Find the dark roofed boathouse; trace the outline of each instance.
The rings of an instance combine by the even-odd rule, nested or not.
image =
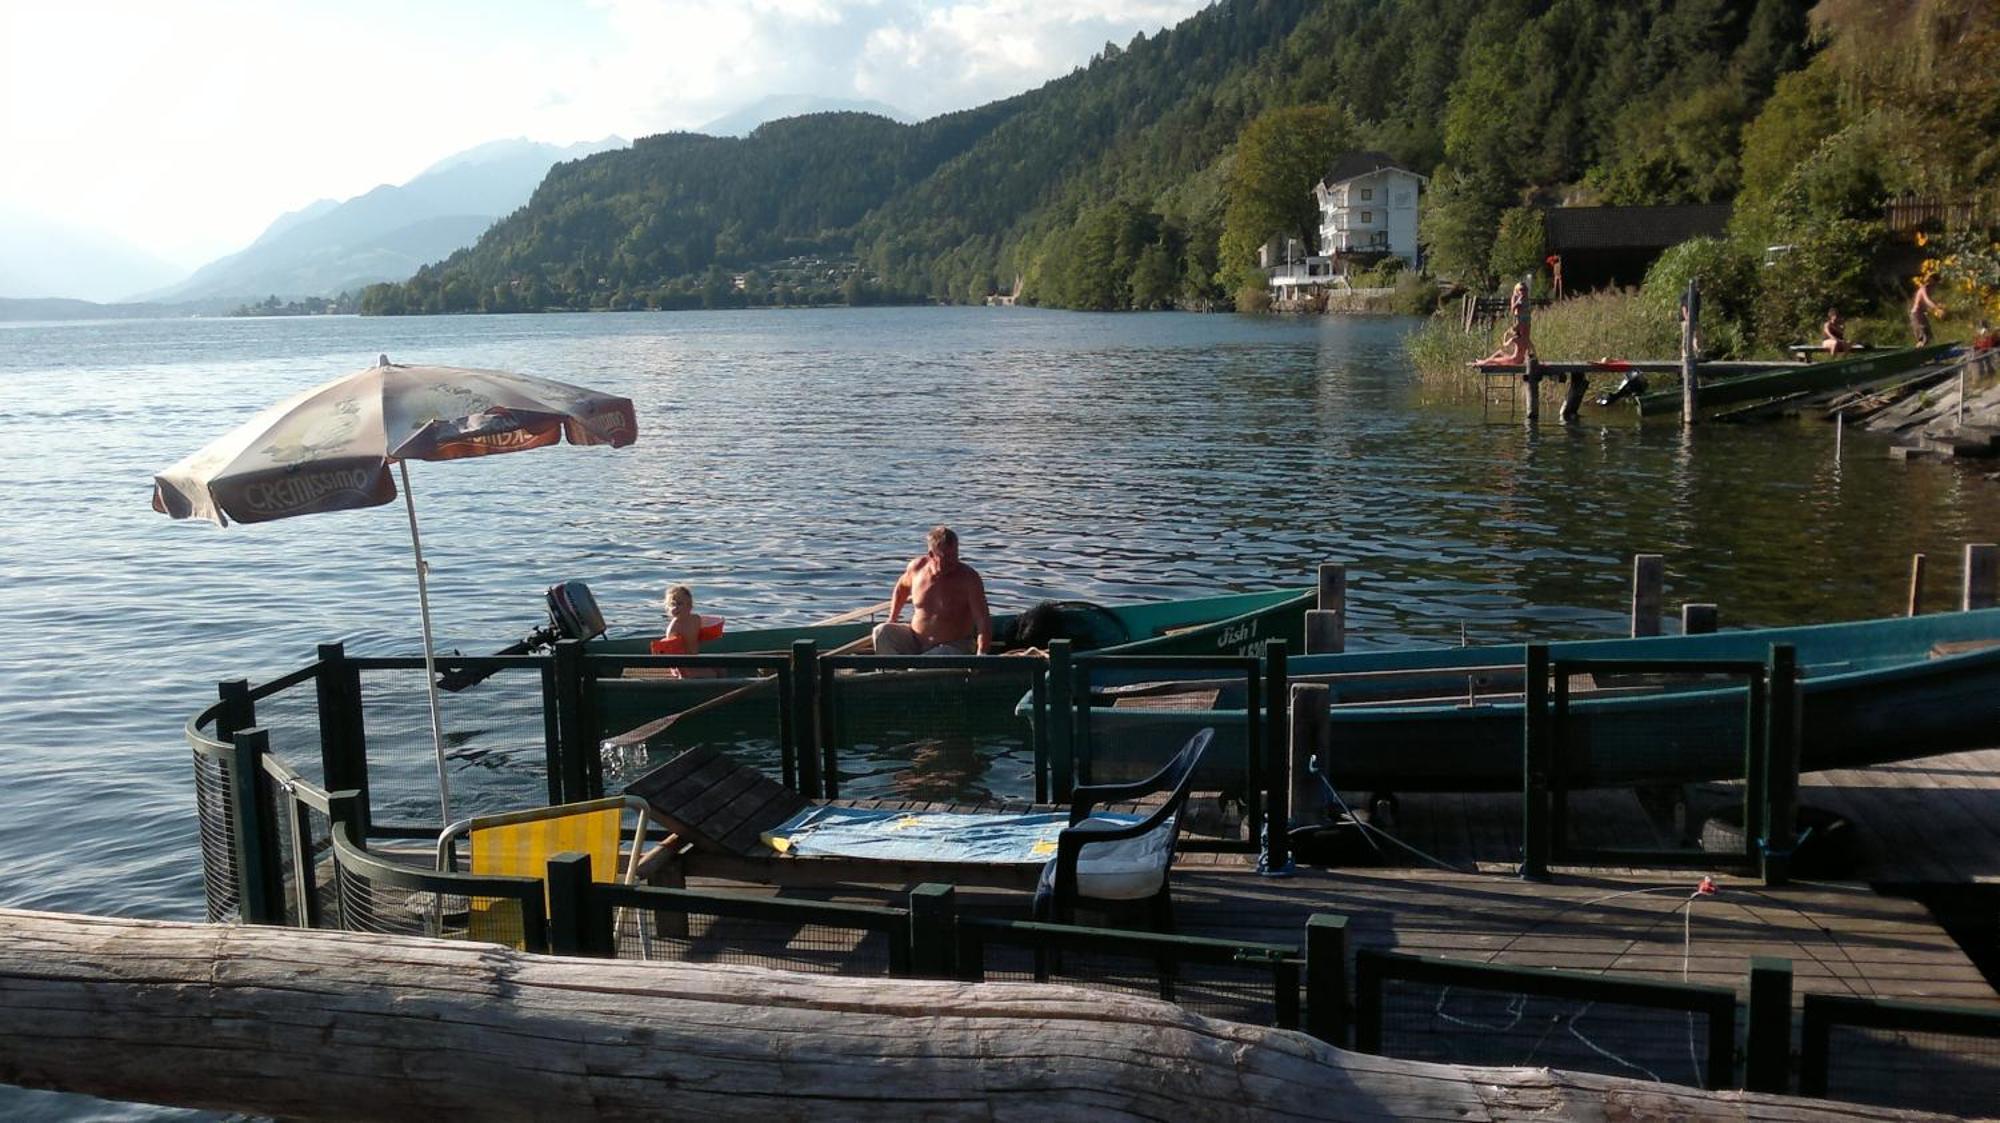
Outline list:
[[[1572,207],[1549,208],[1544,212],[1548,252],[1562,256],[1565,291],[1572,292],[1640,284],[1647,270],[1666,248],[1696,237],[1723,237],[1732,208],[1727,204]]]

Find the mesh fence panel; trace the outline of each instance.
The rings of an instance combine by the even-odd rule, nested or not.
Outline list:
[[[834,748],[840,770],[839,792],[842,797],[876,797],[938,802],[1031,800],[1035,793],[1034,723],[1016,707],[1029,694],[1042,667],[1038,659],[1017,659],[979,668],[924,668],[881,670],[838,670],[825,681],[823,738]]]
[[[454,818],[489,813],[548,801],[547,754],[539,672],[509,669],[461,692],[440,695],[440,709]],[[436,824],[439,815],[435,753],[423,670],[370,670],[360,674],[372,813],[376,822]],[[318,772],[316,739],[310,769],[300,768],[310,776]]]
[[[627,671],[624,677],[600,680],[595,688],[602,736],[611,738],[672,714],[686,715],[639,746],[606,751],[603,761],[605,790],[614,791],[654,766],[693,748],[710,747],[775,777],[782,775],[783,761],[781,731],[788,700],[776,677],[732,669],[726,677],[674,679],[653,672]]]
[[[228,768],[224,759],[197,751],[192,754],[207,921],[211,923],[232,923],[240,918],[240,900],[233,838],[234,820],[230,802],[232,789]]]
[[[522,909],[516,899],[458,895],[382,884],[354,866],[336,861],[335,868],[337,890],[339,895],[338,928],[348,931],[455,938],[520,947],[524,945]]]
[[[1391,1057],[1479,1066],[1541,1066],[1697,1086],[1708,1084],[1708,1017],[1703,1013],[1583,1000],[1558,999],[1520,992],[1394,979],[1383,981],[1381,1052]]]
[[[303,801],[288,796],[274,783],[275,802],[279,805],[272,810],[278,824],[284,895],[282,905],[285,924],[297,927],[308,927],[309,915],[301,908],[300,891],[302,880],[316,908],[320,927],[339,928],[338,893],[335,881],[329,818]],[[296,838],[305,843],[301,855]]]
[[[1213,728],[1214,735],[1195,783],[1196,790],[1224,792],[1238,797],[1253,786],[1249,777],[1251,739],[1261,728],[1248,707],[1250,688],[1241,671],[1214,678],[1197,678],[1192,671],[1160,670],[1157,683],[1126,683],[1133,672],[1116,668],[1089,668],[1084,675],[1091,703],[1079,722],[1076,751],[1076,769],[1079,782],[1097,785],[1141,780],[1158,771],[1201,728]]]
[[[2000,1037],[1940,1032],[1834,1025],[1829,1033],[1827,1098],[1969,1116],[1990,1116],[2000,1104]]]
[[[711,913],[633,907],[614,911],[616,958],[748,965],[801,972],[866,976],[890,975],[896,930],[725,916]]]
[[[1169,1001],[1201,1015],[1251,1024],[1273,1025],[1279,1022],[1278,988],[1281,984],[1274,966],[1248,963],[1218,964],[1161,958],[1150,952],[1064,949],[1040,952],[1045,981]],[[1037,950],[1021,945],[986,942],[982,953],[985,981],[1037,981]]]

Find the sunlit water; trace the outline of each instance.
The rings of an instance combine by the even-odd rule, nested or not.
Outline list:
[[[283,395],[371,363],[375,357],[523,370],[632,396],[642,439],[628,450],[556,448],[476,462],[412,466],[442,647],[490,651],[539,623],[541,588],[563,577],[587,580],[614,626],[655,627],[663,585],[687,580],[706,609],[743,625],[797,623],[880,600],[930,524],[951,522],[1003,610],[1054,595],[1112,602],[1309,583],[1317,561],[1347,561],[1354,645],[1611,634],[1625,627],[1631,553],[1666,554],[1669,602],[1718,601],[1726,626],[1857,618],[1900,611],[1911,552],[1931,554],[1933,602],[1951,597],[1960,544],[2000,535],[2000,485],[1958,466],[1890,462],[1879,439],[1849,433],[1840,459],[1827,426],[1641,428],[1627,411],[1589,413],[1582,426],[1524,425],[1509,406],[1417,382],[1398,349],[1407,321],[1044,313],[1017,308],[360,320],[344,318],[0,325],[0,613],[8,633],[0,648],[0,904],[193,920],[202,913],[188,753],[179,728],[226,677],[265,679],[303,664],[325,640],[368,654],[415,653],[419,634],[407,528],[398,506],[247,527],[173,522],[148,510],[150,475]],[[478,804],[540,790],[539,728],[504,728],[461,708],[453,780]],[[370,736],[402,808],[425,807],[429,743],[414,703]],[[12,1114],[90,1115],[75,1099],[18,1097]],[[1018,760],[972,783],[1018,793]]]

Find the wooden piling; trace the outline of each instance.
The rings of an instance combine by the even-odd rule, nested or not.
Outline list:
[[[1630,634],[1633,638],[1659,635],[1663,601],[1664,565],[1663,556],[1658,554],[1638,554],[1633,557],[1633,565]]]
[[[1293,825],[1318,824],[1326,820],[1319,812],[1327,802],[1321,783],[1311,774],[1309,763],[1314,756],[1318,756],[1321,770],[1331,775],[1330,746],[1330,685],[1323,683],[1295,683],[1290,686],[1290,717],[1289,758],[1290,816]]]
[[[1307,653],[1339,653],[1344,651],[1344,639],[1347,614],[1345,603],[1347,587],[1347,573],[1345,563],[1321,563],[1318,570],[1317,612],[1331,615],[1330,625],[1322,619],[1316,628],[1331,629],[1330,633],[1315,631],[1315,613],[1307,613]]]
[[[1922,588],[1926,565],[1926,555],[1920,552],[1912,555],[1911,559],[1906,616],[1913,617],[1921,614]]]
[[[1531,422],[1539,418],[1539,386],[1542,376],[1539,363],[1531,353],[1526,360],[1522,381],[1525,418]]]
[[[1967,544],[1965,550],[1961,608],[1967,611],[1994,607],[2000,604],[2000,544]]]
[[[1712,603],[1684,603],[1681,612],[1682,630],[1683,635],[1710,634],[1718,630],[1719,619],[1718,606]]]
[[[1573,423],[1578,420],[1581,406],[1587,391],[1588,377],[1583,371],[1573,371],[1568,376],[1568,386],[1558,419],[1564,423]]]
[[[1682,300],[1681,358],[1682,362],[1682,418],[1684,427],[1691,427],[1696,424],[1698,395],[1697,385],[1698,363],[1696,343],[1699,313],[1699,290],[1696,282],[1690,278]]]

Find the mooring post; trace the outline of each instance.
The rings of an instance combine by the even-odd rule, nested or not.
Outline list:
[[[1266,713],[1264,774],[1258,780],[1270,794],[1266,810],[1263,873],[1276,876],[1288,875],[1293,869],[1289,840],[1291,813],[1288,746],[1291,729],[1288,708],[1290,700],[1288,685],[1288,644],[1283,638],[1273,638],[1266,644],[1264,657]]]
[[[1922,588],[1926,565],[1926,555],[1920,552],[1912,555],[1911,561],[1906,616],[1913,617],[1921,614]]]
[[[1526,356],[1522,378],[1526,420],[1533,421],[1539,418],[1539,385],[1541,378],[1540,365],[1532,352]]]
[[[602,925],[595,923],[591,899],[591,860],[588,853],[565,851],[549,858],[545,869],[548,904],[548,939],[550,954],[576,956],[609,956],[613,953],[611,928],[608,912]]]
[[[911,941],[911,966],[916,977],[951,978],[956,975],[956,904],[954,886],[925,882],[912,890],[908,897]]]
[[[344,653],[344,645],[338,642],[318,645],[318,669],[315,682],[322,755],[322,774],[327,790],[353,789],[361,793],[359,805],[361,820],[357,833],[365,837],[372,821],[369,800],[369,783],[359,671]]]
[[[1050,640],[1048,647],[1047,719],[1049,728],[1050,795],[1057,803],[1067,803],[1072,799],[1076,778],[1074,755],[1074,685],[1071,641],[1063,638]]]
[[[1348,1023],[1347,958],[1347,918],[1343,915],[1316,913],[1309,917],[1306,926],[1306,1030],[1311,1036],[1337,1047],[1346,1048]]]
[[[1744,1089],[1748,1091],[1781,1094],[1788,1090],[1792,1015],[1793,972],[1790,960],[1780,957],[1752,956],[1750,967]]]
[[[1538,880],[1547,878],[1551,846],[1550,815],[1550,785],[1553,757],[1548,709],[1550,652],[1547,644],[1528,644],[1524,653],[1523,790],[1523,859],[1519,873],[1524,878]]]
[[[1289,805],[1293,822],[1299,825],[1317,825],[1326,821],[1326,815],[1315,813],[1326,806],[1326,798],[1319,782],[1311,773],[1311,762],[1316,756],[1323,774],[1332,779],[1329,741],[1331,692],[1329,685],[1322,683],[1295,683],[1290,686]]]
[[[1681,617],[1683,635],[1710,634],[1716,632],[1719,624],[1719,612],[1716,603],[1683,603]]]
[[[1681,345],[1682,401],[1683,427],[1695,426],[1697,418],[1698,395],[1697,382],[1699,361],[1696,342],[1700,307],[1699,287],[1694,280],[1690,278],[1683,296],[1681,305],[1682,317]]]
[[[265,799],[262,761],[269,748],[269,732],[260,726],[239,730],[232,737],[228,794],[240,918],[246,924],[284,924],[282,872],[276,827]]]
[[[1762,875],[1767,885],[1780,885],[1788,881],[1790,864],[1797,841],[1797,795],[1801,756],[1801,709],[1796,649],[1790,644],[1772,644],[1766,668],[1769,687],[1765,763],[1767,776],[1763,793],[1766,809],[1762,817],[1764,836],[1761,847]]]
[[[1634,638],[1659,635],[1661,630],[1664,571],[1663,555],[1655,554],[1634,554],[1633,565],[1630,634]]]
[[[1318,566],[1316,611],[1307,613],[1306,626],[1307,654],[1343,652],[1346,618],[1347,569],[1345,564],[1328,562]]]
[[[2000,544],[1967,544],[1965,554],[1962,599],[1962,609],[1967,611],[1994,607],[2000,603]]]
[[[1588,377],[1585,371],[1578,370],[1568,373],[1568,387],[1559,414],[1559,420],[1564,423],[1572,423],[1577,421],[1587,391]]]

